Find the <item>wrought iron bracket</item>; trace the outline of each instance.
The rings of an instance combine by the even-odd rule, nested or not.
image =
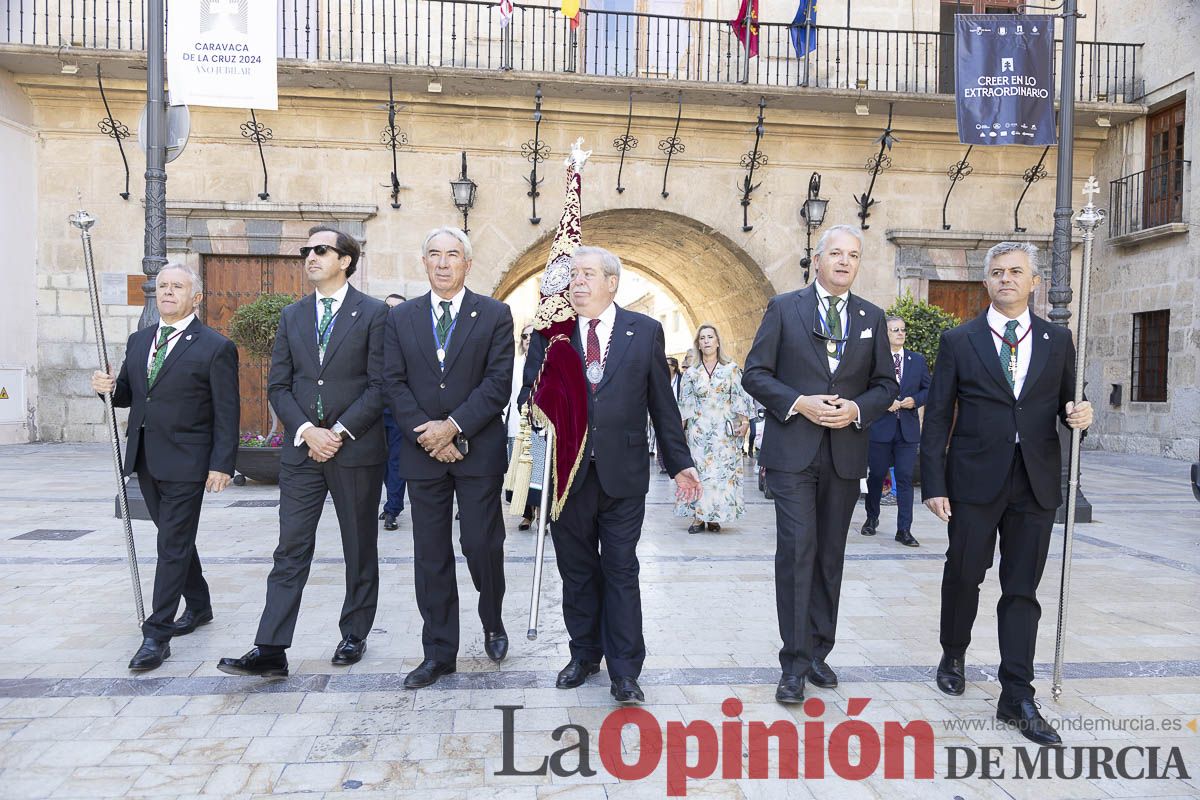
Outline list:
[[[522,156],[533,165],[529,175],[525,180],[529,186],[527,196],[531,198],[531,213],[530,222],[535,225],[539,224],[541,220],[536,211],[536,201],[540,194],[538,187],[543,180],[537,177],[538,164],[546,160],[551,151],[547,144],[540,137],[540,124],[542,120],[542,113],[541,109],[543,96],[540,82],[535,92],[535,107],[533,117],[535,124],[534,134],[533,138],[522,145]]]
[[[385,107],[388,112],[388,125],[380,132],[379,143],[391,150],[393,166],[390,176],[389,186],[391,191],[391,208],[400,209],[399,195],[401,188],[398,178],[398,159],[397,152],[399,147],[408,144],[408,139],[406,133],[396,128],[396,112],[402,106],[394,100],[393,81],[389,76],[389,98]]]
[[[1025,233],[1027,229],[1019,225],[1019,211],[1022,203],[1031,185],[1046,177],[1049,173],[1043,165],[1050,148],[1048,144],[1044,149],[1036,165],[1025,171],[1023,178],[1025,185],[1014,209],[1014,232]]]
[[[661,196],[665,199],[670,196],[667,190],[667,181],[670,167],[673,156],[685,151],[685,146],[678,136],[682,113],[682,93],[680,90],[677,101],[677,116],[673,133],[671,137],[661,140],[658,144],[658,149],[666,154],[667,160],[664,169]]]
[[[264,201],[270,198],[268,187],[268,173],[263,148],[263,142],[273,138],[273,132],[269,127],[257,122],[256,116],[253,109],[250,109],[251,119],[241,125],[241,135],[246,138],[256,143],[262,166],[264,183],[262,192],[258,194],[259,199]]]
[[[613,147],[621,153],[620,158],[616,190],[620,194],[626,190],[621,184],[624,160],[627,152],[638,147],[638,139],[631,135],[632,112],[633,106],[633,94],[632,89],[629,94],[629,106],[626,131],[623,135],[613,140]]]
[[[870,173],[871,178],[866,192],[854,198],[859,207],[858,215],[863,230],[870,228],[867,220],[870,215],[870,209],[877,201],[871,197],[879,174],[892,166],[892,161],[885,151],[889,151],[900,140],[892,133],[893,103],[889,103],[889,108],[887,124],[881,135],[874,140],[879,146],[879,152],[866,160],[865,169]]]
[[[765,97],[760,97],[754,144],[752,150],[743,155],[740,161],[741,166],[748,170],[739,189],[742,193],[742,197],[740,201],[743,211],[743,232],[750,232],[754,227],[748,223],[748,211],[751,201],[751,195],[762,184],[753,184],[753,178],[756,167],[765,167],[768,159],[765,153],[760,152],[760,145],[764,132],[764,119],[766,104]]]
[[[969,145],[968,150],[961,160],[951,165],[947,172],[950,182],[943,204],[942,213],[942,230],[950,230],[951,226],[947,221],[947,210],[949,198],[956,184],[964,179],[974,171],[968,160],[974,145]]]
[[[128,200],[130,196],[129,186],[130,176],[129,164],[123,148],[122,140],[129,137],[130,133],[128,126],[113,117],[103,85],[100,65],[97,63],[96,72],[97,82],[105,109],[106,116],[98,122],[98,128],[105,135],[115,139],[124,165],[125,177],[125,190],[118,195],[124,200]]]

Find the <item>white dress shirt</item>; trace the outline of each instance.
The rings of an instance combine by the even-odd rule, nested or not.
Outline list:
[[[1017,367],[1014,379],[1014,396],[1020,396],[1030,366],[1033,343],[1033,338],[1031,334],[1022,340],[1016,348],[1017,360]],[[992,337],[998,359],[1003,345],[1001,337],[1005,335],[1005,328],[1011,318],[1005,316],[993,306],[989,306],[987,314],[987,322],[992,331]],[[1031,324],[1030,312],[1027,307],[1015,320],[1019,323],[1015,333],[1016,340],[1019,340],[1029,332]],[[1007,366],[1002,364],[1002,371],[1007,372]]]
[[[159,325],[156,329],[147,360],[147,372],[149,372],[157,351],[156,346],[161,335],[161,328],[168,325],[174,329],[164,346],[166,351],[164,358],[168,357],[175,346],[182,336],[185,329],[192,324],[196,315],[193,313],[174,323],[164,323],[160,320]]]
[[[319,336],[320,332],[319,326],[324,313],[324,305],[322,299],[331,297],[334,301],[331,306],[333,317],[330,323],[331,329],[327,332],[332,337],[332,329],[336,328],[337,322],[336,316],[348,292],[349,284],[345,283],[331,295],[323,295],[319,289],[315,290],[315,306],[317,326],[310,334],[315,338]],[[313,423],[306,421],[297,430],[294,440],[294,445],[298,446],[303,443],[302,435],[308,428],[314,427]],[[353,440],[354,436],[339,421],[330,429],[337,433],[346,432]],[[318,342],[318,353],[320,356],[319,340]]]
[[[615,322],[616,310],[616,303],[611,303],[599,316],[600,323],[596,326],[596,335],[598,339],[602,367],[604,365]],[[578,315],[578,331],[584,351],[586,370],[587,343],[590,318]]]

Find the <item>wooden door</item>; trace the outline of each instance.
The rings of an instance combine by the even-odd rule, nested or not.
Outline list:
[[[1147,156],[1145,182],[1144,229],[1182,220],[1184,139],[1185,107],[1183,102],[1150,115],[1147,121]]]
[[[300,256],[250,256],[212,255],[203,257],[201,270],[206,292],[201,314],[205,323],[226,336],[231,318],[238,308],[257,299],[262,293],[280,293],[300,297],[308,292]],[[241,398],[241,431],[255,434],[268,432],[272,426],[266,391],[268,360],[251,358],[239,348],[239,387]]]
[[[963,322],[973,319],[986,309],[990,302],[987,291],[982,282],[972,281],[929,281],[928,302],[956,316]]]

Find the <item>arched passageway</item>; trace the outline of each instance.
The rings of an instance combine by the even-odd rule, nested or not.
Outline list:
[[[751,344],[767,302],[775,291],[756,263],[743,250],[719,232],[688,217],[664,211],[643,209],[618,209],[587,215],[582,220],[583,243],[606,248],[617,254],[626,266],[646,276],[666,290],[695,323],[710,322],[720,329],[724,346],[729,355],[742,364]],[[531,245],[508,268],[492,295],[503,300],[524,281],[544,269],[552,232]]]

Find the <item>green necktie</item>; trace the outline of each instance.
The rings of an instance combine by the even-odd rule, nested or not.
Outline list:
[[[1011,389],[1015,389],[1015,382],[1017,367],[1017,359],[1014,347],[1017,343],[1016,331],[1019,325],[1019,321],[1011,320],[1006,325],[999,354],[1001,365]]]
[[[166,344],[175,328],[171,326],[160,326],[159,335],[152,363],[148,375],[148,388],[152,388],[163,365],[167,354]]]
[[[439,348],[445,348],[446,340],[452,325],[451,308],[452,303],[449,301],[442,301],[438,304],[442,309],[442,314],[437,321],[436,329]]]
[[[829,294],[829,305],[826,312],[826,325],[829,330],[829,336],[836,339],[841,339],[841,314],[838,313],[838,309],[841,305],[841,300],[837,297]]]
[[[331,331],[333,315],[332,307],[334,302],[334,298],[321,298],[320,300],[324,307],[323,313],[318,326],[318,334],[319,360],[322,364]],[[317,417],[319,421],[324,419],[324,409],[322,399],[318,391],[316,402]]]

